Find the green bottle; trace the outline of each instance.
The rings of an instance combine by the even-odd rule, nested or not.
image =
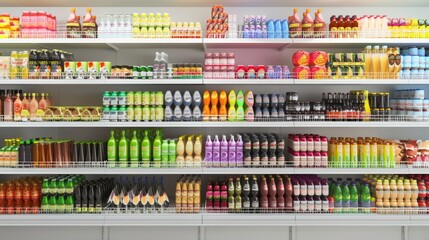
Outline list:
[[[335,187],[333,188],[334,206],[334,212],[337,213],[341,213],[342,211],[342,193],[340,183],[336,183]]]
[[[177,155],[175,154],[177,153],[176,148],[176,141],[175,139],[171,139],[169,142],[168,149],[168,160],[170,164],[175,162],[176,160]]]
[[[145,130],[144,132],[144,136],[142,141],[141,154],[144,168],[145,167],[149,167],[150,165],[151,155],[150,148],[151,146],[149,138],[149,134],[148,130]]]
[[[129,146],[128,141],[126,137],[125,130],[122,130],[122,134],[121,138],[119,142],[118,152],[119,160],[119,164],[121,168],[127,167],[129,158]]]
[[[350,211],[350,191],[347,182],[342,186],[341,193],[342,191],[342,212],[345,213],[349,213]]]
[[[161,135],[160,130],[156,130],[156,135],[153,144],[153,159],[155,167],[160,167],[161,159],[161,151],[162,139]]]
[[[59,196],[64,196],[65,192],[65,184],[64,179],[60,179],[57,187],[57,192]]]
[[[237,114],[235,106],[236,104],[236,94],[234,90],[231,90],[228,95],[228,102],[229,106],[228,111],[228,121],[237,121]]]
[[[49,211],[49,202],[48,197],[47,195],[43,195],[41,202],[41,209],[42,213],[48,213]]]
[[[137,136],[137,132],[135,129],[133,132],[133,136],[130,142],[130,157],[131,167],[138,167],[138,165],[140,158],[140,146],[139,141]]]
[[[358,213],[358,209],[359,195],[358,188],[355,182],[352,182],[349,188],[350,192],[350,213]]]
[[[371,199],[370,188],[368,183],[364,183],[362,186],[361,195],[361,199],[362,211],[365,213],[370,213]]]
[[[57,182],[55,178],[51,179],[49,186],[49,194],[52,198],[53,195],[55,197],[57,193]]]
[[[236,97],[237,105],[237,113],[236,111],[237,116],[237,120],[240,121],[244,121],[245,116],[244,107],[244,93],[240,90],[239,90]]]
[[[164,139],[162,143],[161,150],[161,161],[162,165],[166,166],[168,165],[169,157],[169,146],[168,139]]]
[[[74,200],[72,195],[68,195],[65,201],[65,209],[66,213],[71,213],[73,212],[74,204]]]
[[[65,213],[66,208],[65,205],[65,199],[64,195],[60,195],[57,200],[57,205],[56,209],[58,213]]]
[[[65,195],[67,196],[71,196],[73,195],[74,187],[73,179],[71,178],[70,178],[66,180],[68,181],[67,182],[65,188]]]
[[[54,213],[57,212],[57,205],[56,196],[52,195],[49,197],[49,201],[48,205],[49,211],[50,213]]]
[[[118,155],[117,142],[115,138],[115,133],[113,129],[110,134],[110,137],[108,141],[107,151],[107,155],[109,167],[115,167],[117,159],[118,159]]]
[[[49,192],[49,181],[46,177],[43,181],[41,188],[42,197],[43,196],[48,196]]]

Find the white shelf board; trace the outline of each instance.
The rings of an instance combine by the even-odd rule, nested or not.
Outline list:
[[[51,122],[0,122],[0,128],[11,127],[63,127],[67,128],[74,127],[196,127],[200,128],[213,127],[293,127],[293,122],[101,122],[72,122],[57,122],[53,121]]]
[[[352,175],[355,174],[418,174],[413,171],[416,169],[410,168],[294,168],[294,174],[348,174]],[[426,173],[429,173],[429,169],[426,169]]]
[[[249,168],[245,167],[241,168],[213,168],[207,167],[202,169],[202,173],[205,174],[257,174],[294,174],[296,169],[292,168],[287,168],[283,167],[275,168]]]
[[[0,226],[57,226],[104,226],[104,214],[19,214],[15,215],[7,214],[0,214]]]
[[[406,84],[414,84],[415,82],[410,83],[410,80],[406,79],[294,79],[294,84],[297,85],[325,85],[323,84],[330,85],[385,85]],[[415,80],[416,82],[418,81],[422,84],[429,84],[429,80]]]
[[[429,39],[411,38],[315,38],[311,39],[311,38],[306,39],[302,38],[294,38],[290,47],[293,48],[308,48],[312,47],[325,48],[337,48],[360,47],[364,47],[368,45],[381,45],[398,46],[400,47],[413,45],[418,46],[429,46]]]
[[[39,168],[8,168],[0,167],[0,174],[5,175],[28,174],[35,174],[39,175],[48,174],[88,174],[92,175],[105,174],[118,174],[122,175],[133,174],[164,174],[162,175],[171,174],[202,174],[203,172],[202,167],[188,168],[101,168],[103,167],[97,168]]]
[[[203,213],[203,225],[206,226],[268,226],[291,226],[296,225],[295,220],[295,214],[247,214],[217,213]]]
[[[292,39],[288,38],[284,39],[259,39],[251,38],[253,39],[235,38],[204,38],[203,43],[206,48],[269,48],[282,49],[292,44]]]
[[[294,79],[204,79],[203,82],[207,85],[225,84],[234,85],[239,85],[243,84],[248,85],[290,85],[294,84]]]
[[[199,85],[203,83],[203,79],[0,79],[0,85],[63,85],[100,85],[104,84],[119,85],[174,85],[195,84]]]
[[[153,213],[155,214],[106,214],[104,224],[106,226],[198,226],[202,225],[202,214],[176,214],[172,213],[164,214],[159,214]]]
[[[366,127],[402,127],[400,128],[407,127],[417,127],[421,128],[424,127],[429,127],[429,122],[409,122],[411,121],[403,122],[400,121],[396,122],[393,121],[389,122],[373,122],[375,121],[369,122],[344,122],[324,121],[326,122],[320,121],[295,121],[294,123],[294,127],[345,127],[349,128]]]
[[[407,226],[411,225],[410,215],[401,215],[397,214],[391,215],[367,214],[296,214],[296,219],[295,224],[298,226]]]

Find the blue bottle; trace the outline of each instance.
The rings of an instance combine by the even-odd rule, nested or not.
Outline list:
[[[282,29],[281,22],[280,20],[276,20],[274,24],[275,26],[275,38],[282,38]]]
[[[267,23],[268,38],[274,38],[274,34],[275,30],[274,26],[274,22],[273,20],[269,20]]]
[[[244,25],[243,28],[243,38],[250,38],[250,27],[248,25]]]
[[[285,18],[285,20],[283,20],[281,25],[282,27],[282,38],[289,38],[289,27],[288,22]]]

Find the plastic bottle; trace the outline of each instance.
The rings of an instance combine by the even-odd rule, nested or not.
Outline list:
[[[284,38],[289,38],[289,25],[288,20],[284,19],[286,20],[281,21],[281,37]]]
[[[208,135],[205,144],[205,164],[207,167],[211,167],[212,166],[213,156],[213,143],[210,135]]]
[[[113,129],[110,133],[110,137],[107,144],[107,158],[109,166],[114,167],[118,158],[118,154],[117,143],[115,137],[115,133]]]
[[[131,167],[137,167],[138,165],[138,163],[141,159],[141,153],[140,146],[141,146],[140,142],[137,137],[137,131],[135,130],[133,130],[133,136],[130,142],[130,157]],[[167,159],[168,161],[168,157],[167,155]]]
[[[219,101],[220,105],[219,110],[219,117],[220,121],[226,121],[227,117],[227,110],[226,106],[227,102],[227,95],[226,91],[222,90],[219,95]]]
[[[159,76],[161,60],[161,54],[160,52],[156,52],[156,56],[153,63],[153,79],[157,79]]]
[[[302,36],[302,32],[301,21],[299,18],[298,11],[299,10],[295,8],[293,11],[294,12],[292,16],[289,16],[288,20],[289,26],[290,37],[293,38],[301,38]]]
[[[279,19],[274,22],[275,34],[274,38],[282,38],[282,25],[280,20]]]
[[[118,154],[119,166],[122,167],[126,167],[128,166],[129,156],[129,148],[128,141],[125,134],[125,130],[122,130],[121,135],[118,146]]]
[[[153,150],[152,155],[153,153],[153,158],[154,166],[156,167],[160,167],[161,159],[161,149],[162,141],[161,130],[156,130],[156,134],[155,138],[153,142]]]
[[[221,167],[228,167],[228,144],[227,139],[225,135],[222,135],[222,139],[220,145],[220,161]]]
[[[334,207],[334,212],[339,213],[343,212],[342,211],[342,209],[341,209],[343,205],[342,200],[343,195],[341,189],[340,183],[336,183],[334,188],[333,189]]]
[[[306,12],[303,13],[302,28],[302,37],[305,38],[312,38],[314,35],[314,31],[313,22],[314,22],[312,18],[310,13],[310,9],[306,9]]]
[[[275,38],[275,27],[274,22],[273,20],[269,20],[268,22],[267,20],[267,34],[268,38]]]
[[[212,91],[211,96],[211,103],[210,118],[212,121],[216,121],[218,120],[218,116],[219,112],[218,108],[217,104],[218,106],[219,99],[217,91]]]
[[[236,94],[234,90],[231,90],[228,95],[228,102],[229,106],[228,111],[228,121],[237,121],[237,114],[235,106],[237,101],[237,99]]]
[[[213,141],[213,164],[212,162],[213,167],[220,167],[221,149],[220,150],[221,145],[217,135],[215,135],[215,137]]]
[[[203,120],[206,121],[207,121],[211,118],[209,117],[211,112],[210,109],[210,103],[211,99],[210,96],[210,92],[206,90],[203,94]]]
[[[176,160],[176,141],[175,139],[171,139],[169,142],[168,149],[168,159],[170,163],[175,162]]]
[[[314,37],[317,38],[325,38],[326,36],[326,23],[324,19],[323,18],[321,9],[317,9],[316,13],[315,11],[314,28]]]
[[[236,146],[237,146],[236,142],[234,138],[234,135],[231,135],[228,144],[228,161],[229,167],[236,167],[237,165],[237,159],[236,150],[237,152]]]
[[[151,144],[149,138],[149,132],[150,131],[146,130],[144,132],[144,137],[141,144],[141,153],[143,164],[144,167],[148,167],[150,166],[151,154]]]
[[[161,147],[161,164],[164,165],[168,165],[169,157],[169,144],[168,139],[163,139]]]
[[[194,145],[194,165],[199,166],[201,166],[202,160],[201,154],[202,152],[202,135],[198,135],[195,140]]]
[[[236,148],[236,164],[238,167],[242,167],[243,165],[243,148],[243,144],[242,137],[241,135],[237,135]]]
[[[193,146],[194,148],[194,135],[191,135],[187,137],[187,141],[185,147],[185,154],[186,152],[185,163],[187,167],[194,165],[193,164],[194,159],[193,157],[194,151]]]

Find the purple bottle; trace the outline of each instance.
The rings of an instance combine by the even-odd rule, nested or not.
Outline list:
[[[223,135],[222,138],[220,145],[220,163],[221,167],[228,167],[228,143],[227,139],[225,135]]]
[[[212,166],[213,158],[213,143],[210,135],[208,135],[205,144],[205,164],[207,167],[211,167]]]
[[[215,167],[220,167],[220,142],[217,135],[215,135],[215,138],[213,142],[213,151],[212,166]]]
[[[235,167],[237,166],[236,153],[236,142],[234,138],[234,135],[231,135],[230,140],[228,144],[228,159],[229,167]]]
[[[236,137],[238,138],[236,144],[236,160],[238,168],[243,166],[243,151],[244,149],[243,144],[242,137],[243,136],[239,135]]]

